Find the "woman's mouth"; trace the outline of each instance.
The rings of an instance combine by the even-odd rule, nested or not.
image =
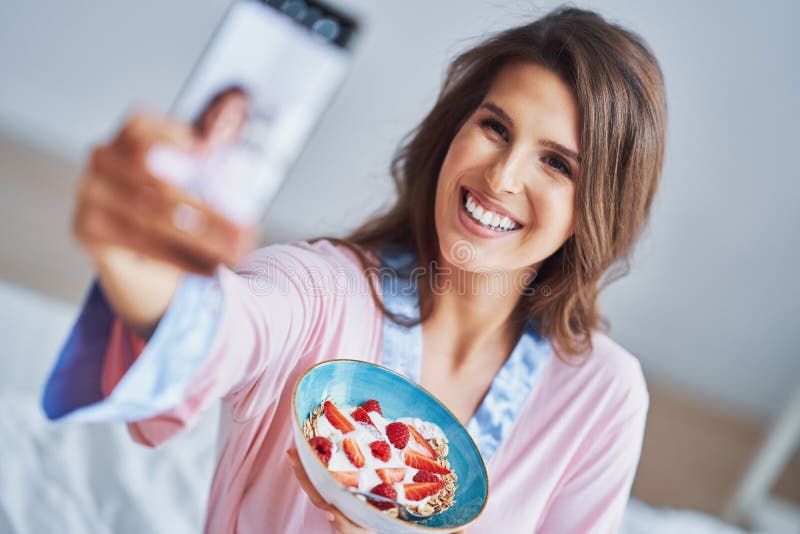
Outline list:
[[[468,190],[462,187],[461,192],[462,209],[472,222],[474,222],[486,229],[501,233],[510,232],[520,228],[522,226],[507,216],[496,212],[481,204],[479,200]]]

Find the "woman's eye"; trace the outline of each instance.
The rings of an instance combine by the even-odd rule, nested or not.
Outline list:
[[[559,172],[570,178],[572,177],[572,173],[570,167],[564,160],[559,157],[553,156],[546,156],[546,163]]]
[[[495,133],[505,140],[508,140],[508,137],[506,128],[496,120],[487,118],[480,121],[480,125],[485,129],[491,129]]]

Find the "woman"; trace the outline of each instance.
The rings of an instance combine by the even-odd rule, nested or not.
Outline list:
[[[143,162],[150,146],[163,142],[191,152],[198,143],[188,127],[155,117],[132,118],[113,141],[94,150],[78,200],[74,231],[96,264],[98,280],[46,388],[44,406],[50,418],[125,419],[135,440],[154,447],[191,423],[210,402],[223,398],[221,448],[212,485],[207,532],[330,532],[362,532],[315,493],[292,452],[289,417],[292,385],[304,370],[317,361],[355,354],[405,373],[439,397],[470,430],[487,462],[491,487],[489,505],[468,532],[612,532],[619,525],[638,460],[648,400],[639,365],[632,356],[599,331],[598,292],[620,273],[649,212],[663,161],[666,108],[662,78],[655,58],[640,38],[588,11],[561,8],[533,23],[501,32],[454,60],[437,103],[399,152],[392,168],[398,187],[398,201],[388,213],[365,224],[345,241],[327,239],[262,248],[231,270],[218,264],[234,264],[247,247],[247,233],[148,173]],[[391,282],[374,286],[371,268],[393,267],[405,291]],[[196,215],[192,228],[175,229],[173,214],[189,209]],[[119,206],[118,198],[137,199]]]

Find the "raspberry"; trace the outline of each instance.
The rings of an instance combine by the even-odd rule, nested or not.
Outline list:
[[[379,401],[372,399],[365,401],[362,405],[363,409],[368,412],[376,412],[382,416],[382,411],[380,406]]]
[[[332,452],[332,442],[322,436],[317,436],[308,441],[317,454],[322,462],[327,466],[330,460]]]
[[[408,442],[410,434],[408,429],[405,424],[398,422],[393,422],[386,426],[386,434],[388,439],[395,448],[400,449],[404,449]]]
[[[355,420],[363,424],[368,425],[375,427],[374,423],[365,409],[361,407],[357,407],[351,414],[351,416]]]
[[[390,446],[387,442],[383,441],[374,441],[369,444],[373,456],[385,462],[389,460],[391,456],[391,450]]]
[[[413,481],[418,483],[431,482],[439,482],[440,478],[436,474],[426,471],[419,471],[413,476]]]
[[[382,483],[371,489],[370,492],[376,495],[394,500],[397,500],[397,492],[390,484]],[[368,502],[379,509],[384,510],[395,507],[393,504],[385,502],[380,502],[373,500],[368,500]]]

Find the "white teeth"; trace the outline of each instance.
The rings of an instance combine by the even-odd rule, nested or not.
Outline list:
[[[510,220],[507,216],[502,216],[484,208],[478,203],[470,193],[467,193],[465,205],[466,210],[470,214],[472,218],[484,225],[499,230],[507,231],[515,229],[518,226]]]

